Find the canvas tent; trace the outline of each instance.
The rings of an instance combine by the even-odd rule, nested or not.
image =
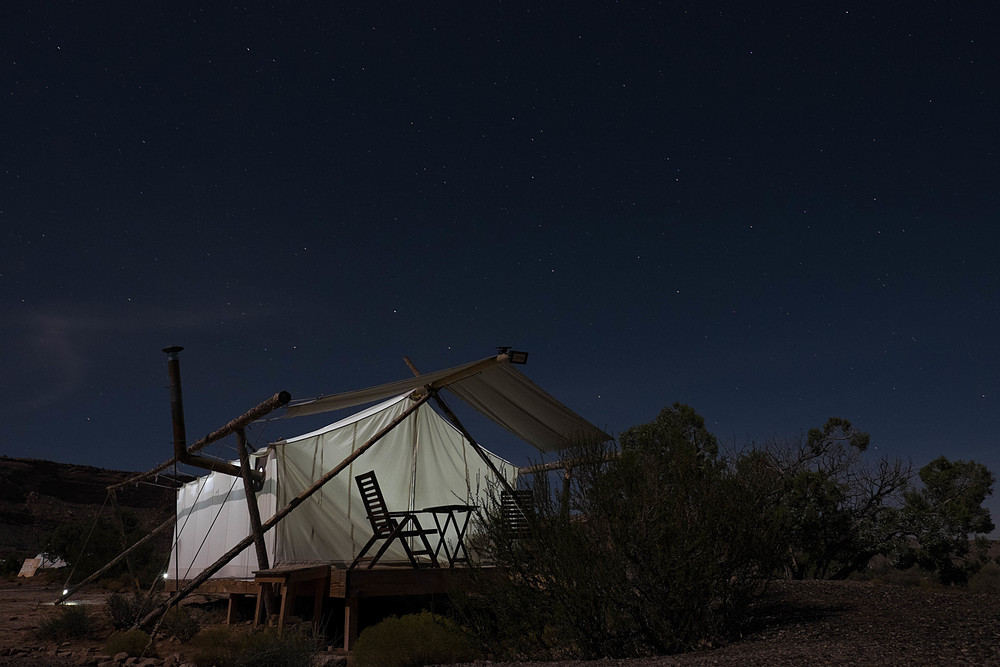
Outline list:
[[[39,569],[56,569],[66,567],[67,563],[60,558],[44,553],[40,553],[34,558],[28,558],[24,560],[17,576],[20,577],[33,577]]]
[[[388,506],[395,509],[413,509],[457,503],[482,504],[492,473],[461,434],[428,406],[424,404],[376,446],[330,482],[264,536],[271,563],[325,561],[350,563],[372,534],[354,482],[354,476],[374,469],[380,478]],[[265,483],[257,495],[262,519],[266,519],[403,412],[411,401],[406,393],[313,432],[273,444],[256,459],[265,469]],[[251,531],[245,495],[241,480],[215,471],[184,486],[178,493],[177,538],[167,577],[192,578]],[[220,578],[251,578],[258,567],[255,551],[249,547],[213,576]],[[517,470],[508,462],[489,453],[495,466],[513,482]],[[397,543],[383,555],[383,562],[407,560]]]
[[[263,487],[257,496],[261,517],[265,521],[413,405],[413,390],[447,388],[491,418],[545,452],[557,449],[576,437],[608,437],[554,399],[503,360],[504,355],[377,387],[290,404],[286,416],[323,413],[388,398],[347,418],[310,433],[271,444],[251,460],[266,472]],[[375,470],[390,509],[411,509],[458,503],[483,505],[495,476],[464,435],[433,409],[424,403],[375,445],[263,535],[270,563],[351,562],[372,534],[354,479],[355,475]],[[240,479],[215,471],[179,489],[174,547],[167,577],[190,580],[251,532],[244,488]],[[258,567],[255,551],[249,547],[215,573],[215,578],[251,578]],[[512,483],[517,469],[505,460],[485,451],[493,466]],[[404,552],[394,544],[380,562],[406,561]]]

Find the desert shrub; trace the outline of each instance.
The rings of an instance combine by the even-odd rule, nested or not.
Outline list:
[[[905,503],[902,514],[907,536],[911,538],[897,557],[906,564],[917,564],[926,569],[935,571],[942,584],[964,584],[988,562],[989,540],[983,535],[995,529],[989,509],[983,506],[986,498],[992,495],[995,478],[985,465],[972,461],[951,461],[942,455],[920,469],[919,474],[923,486],[919,489],[911,488],[905,494]]]
[[[992,562],[985,565],[969,579],[968,586],[969,591],[973,593],[983,593],[1000,594],[1000,564]]]
[[[150,635],[139,629],[129,629],[131,630],[117,631],[109,636],[105,643],[105,649],[108,654],[113,655],[123,652],[127,653],[131,657],[140,657],[145,654],[148,657],[155,657],[152,651],[147,654],[146,650],[150,643]]]
[[[169,637],[174,637],[180,641],[185,643],[190,641],[198,632],[200,628],[199,624],[192,616],[188,609],[180,606],[174,606],[169,609],[164,616],[159,628],[160,633],[164,636]]]
[[[118,630],[130,628],[145,614],[152,610],[159,602],[158,596],[149,596],[138,594],[127,595],[120,593],[112,593],[105,601],[105,614],[114,629]]]
[[[194,662],[200,665],[215,665],[219,667],[232,667],[236,664],[235,657],[236,631],[232,626],[211,626],[203,629],[192,638],[191,645]]]
[[[306,667],[310,665],[312,654],[315,649],[315,642],[305,633],[287,631],[281,635],[275,628],[268,628],[261,632],[256,632],[244,635],[244,640],[241,644],[236,667]]]
[[[843,579],[866,569],[875,556],[888,553],[900,535],[899,512],[903,494],[912,475],[911,466],[902,460],[878,455],[869,450],[870,435],[854,428],[848,420],[832,417],[820,428],[811,429],[797,439],[769,442],[759,451],[781,480],[780,512],[788,542],[782,567],[788,578]]]
[[[481,555],[498,568],[474,567],[474,593],[457,600],[461,617],[482,643],[482,649],[497,659],[536,660],[638,656],[678,652],[735,634],[750,604],[780,561],[782,543],[776,511],[781,492],[761,458],[745,457],[733,463],[720,460],[715,439],[704,427],[704,420],[690,408],[676,403],[651,423],[635,427],[622,434],[620,455],[599,445],[583,445],[561,455],[575,462],[571,486],[563,493],[550,491],[545,477],[537,477],[534,488],[536,518],[529,538],[514,539],[497,507],[487,508],[474,543]]]
[[[214,665],[218,667],[308,667],[315,647],[313,640],[304,634],[286,631],[283,635],[273,628],[268,628],[258,632],[240,632],[229,626],[217,626],[204,629],[195,636],[191,642],[195,662],[200,665]]]
[[[66,605],[60,607],[55,614],[48,617],[42,622],[36,632],[37,639],[59,641],[71,639],[88,637],[92,630],[92,623],[84,605]]]
[[[429,664],[447,664],[472,661],[476,656],[471,639],[458,625],[446,618],[425,611],[421,613],[388,618],[364,630],[359,637],[353,651],[353,664],[357,667],[418,667]]]

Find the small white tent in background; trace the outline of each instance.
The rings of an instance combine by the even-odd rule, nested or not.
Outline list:
[[[510,365],[511,356],[503,352],[498,356],[376,387],[289,404],[285,417],[315,414],[390,399],[319,430],[269,445],[252,463],[266,472],[262,490],[256,494],[262,521],[267,522],[300,495],[415,406],[414,390],[424,393],[447,389],[483,414],[542,451],[555,451],[580,438],[605,440],[610,437],[552,397]],[[379,442],[306,498],[264,535],[270,565],[316,562],[349,564],[373,534],[353,477],[375,470],[389,510],[418,510],[430,506],[459,504],[482,505],[497,472],[513,484],[517,468],[482,449],[425,403],[390,430]],[[175,543],[166,577],[185,580],[211,569],[212,564],[252,533],[242,480],[215,471],[179,490]],[[211,575],[217,578],[251,578],[258,568],[255,550],[249,547]],[[379,562],[406,561],[405,554],[396,542]]]
[[[482,505],[493,474],[463,435],[425,404],[390,432],[378,445],[333,479],[264,536],[271,563],[320,561],[349,564],[371,536],[371,528],[353,477],[373,469],[377,473],[388,506],[397,511],[452,504]],[[412,402],[406,393],[313,432],[273,444],[257,458],[266,471],[263,489],[257,494],[262,519],[267,519],[403,412]],[[168,578],[191,579],[251,531],[242,480],[216,471],[181,488],[178,493],[178,535],[167,574]],[[217,578],[251,578],[258,565],[254,548],[248,548],[213,576]],[[501,458],[488,453],[494,465],[512,484],[516,479],[516,468]],[[380,562],[406,562],[406,556],[397,543],[389,548]]]
[[[39,553],[35,558],[28,558],[24,560],[17,577],[33,577],[40,569],[56,569],[66,567],[67,563],[60,558],[43,553]]]

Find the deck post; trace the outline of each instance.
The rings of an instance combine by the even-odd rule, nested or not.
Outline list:
[[[344,598],[344,650],[349,652],[352,651],[357,639],[358,631],[359,598],[353,596]]]
[[[330,585],[330,576],[328,567],[326,576],[321,580],[314,583],[314,588],[313,625],[314,633],[318,636],[322,629],[321,625],[322,617],[323,602],[329,593]]]
[[[228,598],[226,622],[226,625],[231,625],[238,621],[237,615],[238,617],[237,607],[242,600],[244,599],[245,595],[241,593],[229,593]]]
[[[253,627],[255,628],[259,626],[263,619],[264,615],[264,605],[263,601],[264,597],[259,589],[257,596],[254,613],[253,622]]]
[[[290,615],[295,596],[295,588],[297,588],[297,584],[288,582],[281,586],[281,599],[279,616],[278,621],[278,625],[279,633],[283,631],[285,618]]]

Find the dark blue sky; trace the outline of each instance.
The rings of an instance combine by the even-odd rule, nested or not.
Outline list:
[[[917,468],[940,454],[1000,466],[994,425],[997,413],[1000,130],[998,10],[986,3],[919,2],[884,8],[865,3],[772,3],[765,10],[742,3],[364,3],[144,3],[128,6],[30,2],[1,9],[0,280],[1,454],[139,470],[170,457],[171,434],[163,346],[180,344],[189,439],[194,440],[281,389],[303,398],[407,377],[402,354],[429,371],[486,356],[503,344],[530,351],[529,376],[593,422],[615,433],[651,418],[673,401],[690,403],[728,445],[791,436],[839,415],[870,432],[879,451],[912,459]],[[532,455],[502,434],[486,430],[480,439],[520,464]],[[258,442],[304,431],[314,424],[270,423]]]

